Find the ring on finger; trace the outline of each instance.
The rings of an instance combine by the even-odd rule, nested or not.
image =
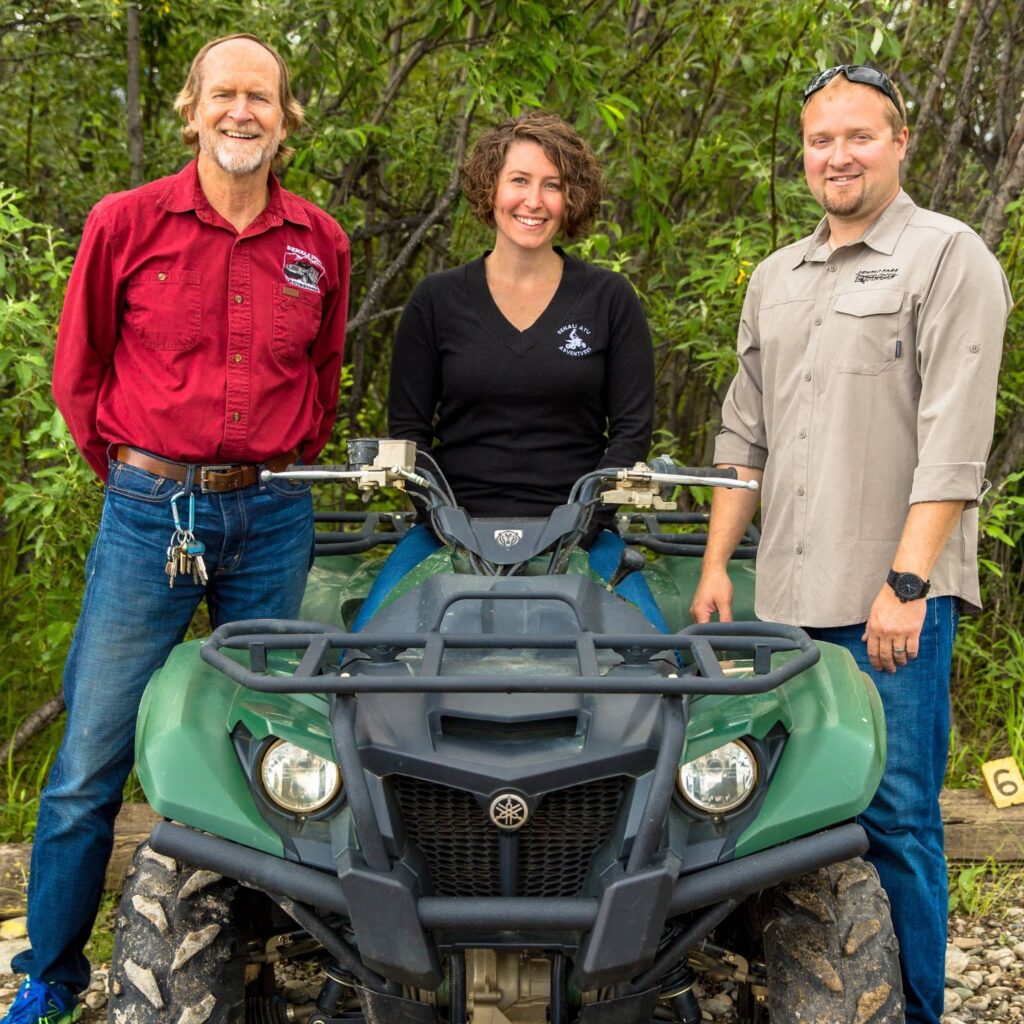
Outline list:
[[[893,655],[902,655],[906,653],[906,650],[907,649],[893,646]]]

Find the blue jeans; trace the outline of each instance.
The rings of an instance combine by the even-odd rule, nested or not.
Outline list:
[[[28,898],[28,930],[32,948],[14,958],[13,969],[76,992],[88,986],[91,971],[83,952],[97,913],[113,839],[113,823],[122,802],[122,790],[133,763],[136,715],[145,684],[183,638],[205,589],[180,576],[171,590],[165,573],[166,549],[174,529],[170,500],[182,485],[118,462],[112,464],[100,526],[86,564],[86,584],[82,607],[63,675],[67,718],[63,739],[41,800],[32,853]],[[274,482],[224,494],[195,494],[195,536],[204,543],[209,582],[205,591],[212,624],[258,617],[293,617],[298,612],[313,549],[312,505],[308,486]],[[186,525],[188,498],[176,503]]]
[[[879,690],[886,716],[887,754],[884,775],[873,801],[859,819],[871,841],[867,859],[876,867],[891,904],[894,928],[899,942],[908,1024],[938,1024],[943,1008],[948,905],[948,883],[939,800],[947,762],[950,725],[949,685],[952,649],[959,618],[957,598],[943,597],[928,600],[918,657],[892,673],[872,670],[862,637],[864,625],[806,630],[814,638],[849,648],[862,671],[869,675]]]
[[[378,609],[390,592],[404,576],[440,546],[440,542],[424,525],[419,524],[407,533],[388,558],[372,586],[352,625],[353,633],[361,630]],[[637,606],[645,616],[660,632],[667,633],[668,627],[643,576],[634,572],[616,587],[616,592]],[[588,552],[590,568],[607,581],[614,572],[625,544],[619,536],[607,530],[602,530]]]

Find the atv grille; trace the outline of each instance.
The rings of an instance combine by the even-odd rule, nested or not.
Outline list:
[[[549,793],[536,807],[528,823],[515,833],[502,832],[492,824],[476,798],[468,792],[404,776],[390,778],[408,837],[421,849],[427,861],[436,893],[443,896],[503,896],[502,876],[512,877],[511,864],[503,871],[501,862],[514,860],[515,896],[561,897],[577,895],[582,886],[594,851],[611,833],[622,796],[624,777],[609,778]]]

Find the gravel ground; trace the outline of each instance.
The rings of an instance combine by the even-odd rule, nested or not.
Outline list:
[[[950,944],[947,950],[947,976],[945,1024],[1024,1024],[1024,907],[1010,907],[999,917],[954,916],[950,921]],[[102,966],[95,970],[92,983],[84,998],[86,1007],[80,1024],[99,1024],[106,1021],[106,968]],[[731,995],[727,986],[725,990],[703,995],[702,1006],[705,1020],[728,1022],[735,1020]],[[287,998],[297,1005],[307,1004],[315,995],[303,980],[295,978],[285,983]],[[0,1008],[7,1008],[16,990],[17,978],[0,972]],[[0,942],[0,964],[8,963],[15,942]]]

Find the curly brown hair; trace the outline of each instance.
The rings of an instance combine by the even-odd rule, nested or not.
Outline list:
[[[180,130],[182,140],[197,156],[199,151],[198,134],[188,125],[188,118],[198,103],[201,91],[202,64],[209,51],[219,44],[235,40],[251,40],[267,50],[276,62],[279,70],[279,100],[283,113],[283,126],[288,135],[294,134],[302,125],[304,118],[303,108],[292,92],[287,65],[275,48],[257,36],[247,33],[238,33],[210,40],[200,49],[192,61],[186,80],[174,101],[174,108],[184,122]],[[289,158],[294,152],[294,148],[281,144],[271,163],[274,174],[280,174]]]
[[[499,177],[509,148],[515,142],[533,142],[540,146],[559,172],[565,204],[562,229],[568,240],[575,240],[588,232],[598,212],[603,192],[603,178],[600,165],[590,146],[569,123],[556,115],[540,111],[531,111],[516,118],[505,121],[490,129],[479,138],[461,169],[462,189],[476,218],[488,226],[494,226],[494,200]]]

